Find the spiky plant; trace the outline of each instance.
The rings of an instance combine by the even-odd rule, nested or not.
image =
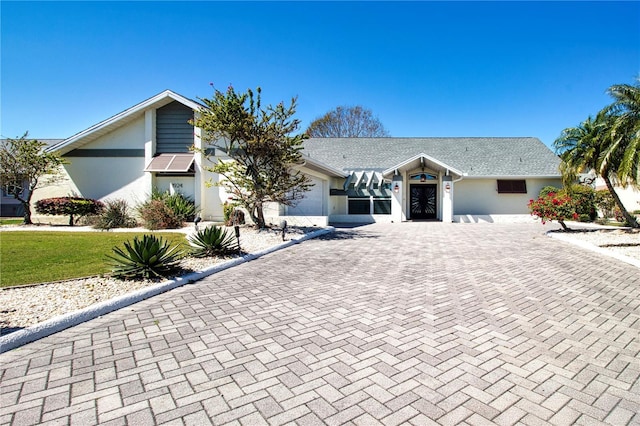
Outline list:
[[[153,235],[143,235],[141,239],[135,236],[132,243],[128,241],[124,242],[124,250],[119,247],[113,247],[114,256],[106,255],[114,262],[110,265],[113,267],[112,272],[113,276],[120,279],[136,279],[165,278],[171,273],[178,269],[178,264],[183,254],[178,246],[173,246],[161,237],[157,237]]]
[[[209,257],[227,254],[238,250],[234,235],[223,228],[214,225],[197,231],[195,234],[189,236],[188,239],[192,247],[191,255],[195,257]]]

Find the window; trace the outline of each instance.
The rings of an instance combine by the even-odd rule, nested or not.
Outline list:
[[[370,214],[370,199],[349,199],[348,204],[348,214]]]
[[[415,181],[424,182],[432,180],[436,180],[439,178],[435,175],[431,174],[422,172],[423,173],[415,174],[411,175],[410,178],[411,181]]]
[[[365,214],[367,215],[372,214],[391,214],[391,198],[386,198],[369,197],[365,198],[348,198],[348,215]]]
[[[374,199],[373,202],[374,214],[391,214],[391,199]]]
[[[526,184],[526,180],[497,180],[498,189],[498,193],[513,194],[527,194]]]

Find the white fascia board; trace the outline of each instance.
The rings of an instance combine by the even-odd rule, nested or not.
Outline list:
[[[111,117],[84,130],[46,149],[47,152],[62,151],[66,148],[75,145],[82,145],[82,143],[78,144],[83,139],[102,130],[114,125],[118,122],[137,113],[142,112],[168,98],[175,100],[197,111],[204,107],[204,106],[169,90],[165,90],[159,94],[152,97]]]
[[[451,172],[463,177],[463,172],[436,159],[424,153],[421,153],[405,161],[383,171],[383,175],[387,175],[392,174],[397,170],[402,168],[417,160],[424,159],[433,163],[437,165],[442,168],[447,169]]]
[[[330,176],[337,177],[346,178],[350,176],[350,173],[335,168],[319,161],[312,159],[311,157],[303,156],[303,161],[321,170],[325,173]]]

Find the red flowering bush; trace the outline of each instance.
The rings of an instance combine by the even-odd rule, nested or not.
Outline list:
[[[104,204],[100,201],[92,199],[77,197],[58,197],[54,198],[43,199],[36,202],[35,207],[36,211],[40,214],[51,215],[69,215],[69,225],[74,226],[74,215],[78,219],[83,216],[100,214],[104,208]]]
[[[542,196],[535,200],[531,199],[528,205],[531,215],[539,217],[544,225],[547,221],[557,220],[565,231],[568,229],[564,222],[566,220],[572,219],[576,220],[580,217],[576,211],[576,204],[572,198],[566,195],[559,195],[553,192],[549,192],[546,196]]]

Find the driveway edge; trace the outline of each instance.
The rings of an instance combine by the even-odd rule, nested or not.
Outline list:
[[[251,253],[216,265],[206,269],[169,280],[108,300],[68,314],[61,315],[24,329],[0,337],[0,354],[74,326],[165,292],[186,284],[190,284],[221,271],[258,258],[271,253],[291,246],[335,231],[334,227],[329,226],[283,243],[255,253]]]
[[[640,269],[640,261],[624,255],[613,252],[609,250],[606,250],[596,245],[583,241],[572,238],[570,234],[565,234],[549,231],[545,233],[549,237],[557,239],[580,247],[584,249],[588,250],[607,256],[611,257],[634,266]]]

